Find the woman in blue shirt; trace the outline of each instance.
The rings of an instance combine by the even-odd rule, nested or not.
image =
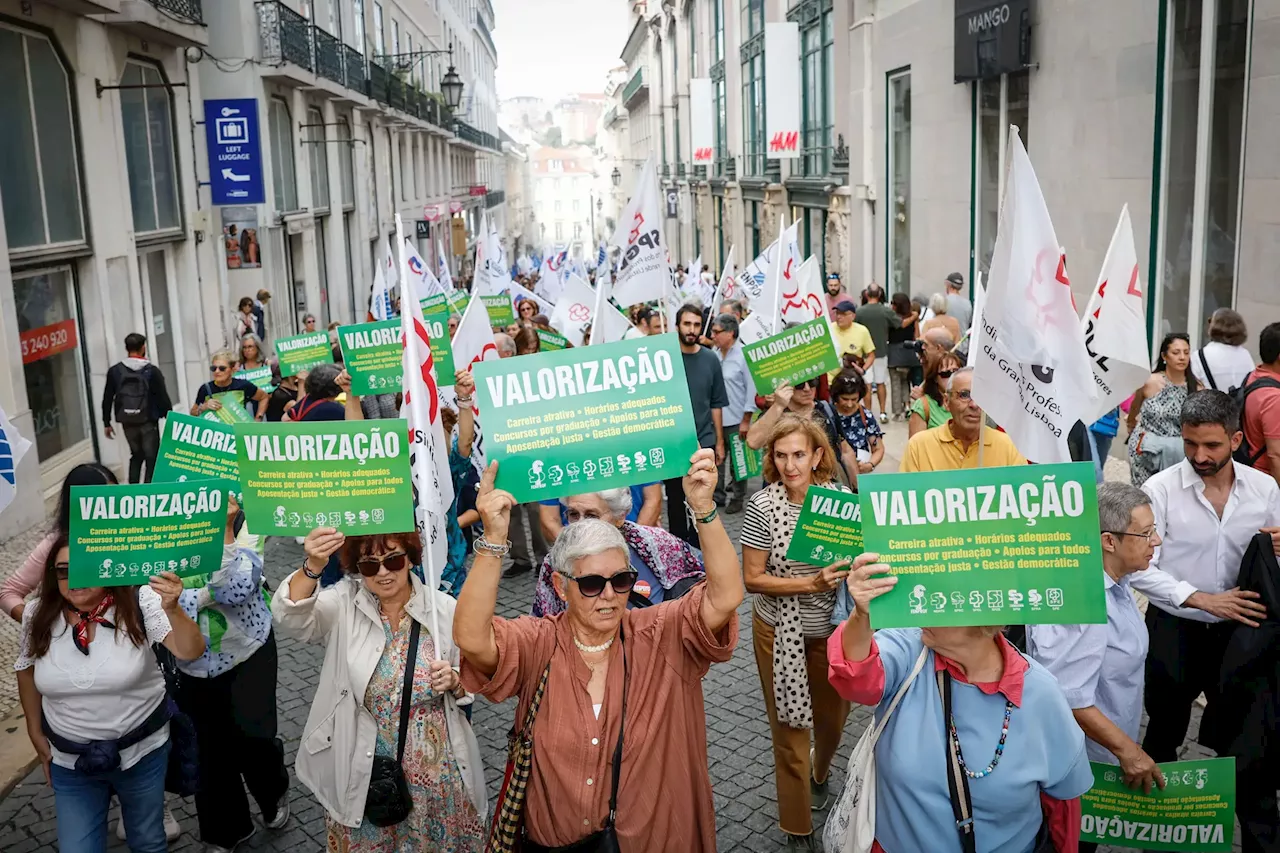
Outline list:
[[[912,680],[876,744],[876,847],[885,853],[959,853],[962,849],[948,787],[948,728],[966,777],[972,805],[974,839],[979,853],[1029,853],[1044,843],[1059,851],[1075,850],[1079,840],[1079,797],[1094,784],[1082,734],[1055,679],[1039,664],[1020,655],[994,626],[879,630],[873,634],[868,613],[871,600],[893,589],[897,582],[876,554],[864,554],[855,561],[847,583],[855,603],[854,614],[833,633],[827,645],[831,686],[846,699],[875,707],[878,721],[922,657],[919,675]],[[942,688],[951,689],[951,720],[944,721]]]

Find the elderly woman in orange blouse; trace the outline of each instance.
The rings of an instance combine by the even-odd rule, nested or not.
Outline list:
[[[523,738],[532,742],[532,759],[520,836],[528,853],[584,842],[583,850],[605,849],[603,837],[614,835],[623,850],[715,853],[716,831],[708,766],[702,680],[712,663],[728,661],[738,637],[737,609],[744,596],[739,560],[712,500],[717,471],[712,450],[695,453],[683,482],[686,500],[698,523],[707,578],[682,597],[646,608],[627,610],[626,598],[638,575],[630,566],[626,542],[613,524],[589,518],[566,526],[550,552],[556,593],[568,603],[564,614],[506,620],[494,614],[513,496],[494,487],[497,465],[492,464],[483,479],[477,504],[486,532],[475,544],[476,560],[457,600],[453,636],[462,654],[462,684],[496,703],[517,696],[516,725],[522,727],[534,696],[541,695],[534,722]]]

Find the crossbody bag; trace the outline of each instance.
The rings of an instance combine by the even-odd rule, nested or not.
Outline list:
[[[413,619],[401,698],[396,758],[375,755],[365,805],[365,818],[375,826],[382,828],[393,826],[405,820],[413,810],[412,796],[402,766],[402,761],[411,709],[414,677],[416,672],[420,630],[420,624]]]

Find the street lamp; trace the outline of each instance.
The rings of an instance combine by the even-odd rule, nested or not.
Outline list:
[[[450,65],[441,83],[441,88],[445,103],[451,112],[457,110],[461,102],[464,85],[454,66]]]
[[[622,179],[621,171],[615,166],[611,174],[611,179],[614,187],[620,187]]]

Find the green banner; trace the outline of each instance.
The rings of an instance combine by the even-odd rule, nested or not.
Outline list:
[[[1094,468],[1089,462],[896,474],[866,474],[859,476],[860,502],[865,525],[865,551],[878,554],[900,578],[896,588],[873,601],[869,612],[874,628],[1011,624],[1105,624],[1106,613]]]
[[[1171,762],[1158,765],[1165,776],[1167,786],[1162,790],[1153,786],[1150,794],[1128,788],[1118,767],[1091,761],[1094,778],[1094,787],[1081,797],[1081,840],[1130,848],[1170,851],[1229,851],[1233,850],[1235,786],[1235,758],[1218,758],[1202,760]]]
[[[320,364],[330,364],[334,361],[328,331],[319,331],[314,333],[279,339],[275,343],[279,363],[280,375],[284,377],[296,375],[301,372],[305,372]]]
[[[498,327],[506,327],[516,322],[512,303],[509,294],[500,294],[495,296],[480,296],[489,316],[491,326]]]
[[[449,328],[449,317],[453,313],[443,293],[422,300],[424,322],[430,339],[432,355],[438,377],[441,384],[452,385],[455,372]]]
[[[408,448],[401,421],[374,420],[241,425],[236,428],[238,460],[247,524],[253,531],[273,535],[305,535],[315,527],[332,526],[351,536],[415,530],[412,486],[410,480]]]
[[[452,303],[454,309],[460,317],[465,311],[470,302],[471,296],[469,292],[464,290],[454,290],[447,293],[449,301]]]
[[[229,482],[233,492],[239,494],[239,478],[234,431],[232,426],[184,415],[175,411],[166,415],[165,426],[161,439],[153,477],[153,482],[181,482],[214,478]]]
[[[819,377],[840,366],[840,360],[833,343],[829,326],[825,318],[819,318],[752,344],[745,345],[743,351],[758,393],[769,396],[782,381],[794,384]]]
[[[69,587],[75,588],[145,584],[149,577],[168,570],[185,577],[219,570],[227,517],[225,482],[206,479],[174,483],[72,487],[69,536],[70,558]]]
[[[729,435],[729,452],[733,475],[736,481],[745,481],[751,477],[759,475],[761,470],[762,458],[761,451],[751,449],[739,432],[735,431]]]
[[[394,320],[341,326],[338,330],[344,365],[351,378],[351,392],[359,396],[400,392],[403,374],[401,320]]]
[[[567,338],[557,333],[543,329],[537,329],[537,334],[540,341],[540,352],[549,352],[569,348],[569,342]]]
[[[864,552],[861,514],[858,494],[837,489],[811,486],[807,490],[802,509],[786,555],[789,559],[814,565],[825,566],[844,558],[853,559]]]
[[[500,462],[497,486],[512,493],[518,503],[681,477],[688,472],[689,459],[699,446],[682,359],[674,334],[476,363],[473,368],[484,428],[487,460]]]
[[[206,411],[202,416],[206,420],[223,424],[250,423],[255,420],[246,407],[244,396],[244,392],[237,390],[212,394],[207,398],[216,401],[219,405],[219,409]]]
[[[235,378],[243,379],[252,383],[257,387],[269,394],[274,390],[272,368],[268,365],[262,365],[261,367],[243,370],[236,373]]]

